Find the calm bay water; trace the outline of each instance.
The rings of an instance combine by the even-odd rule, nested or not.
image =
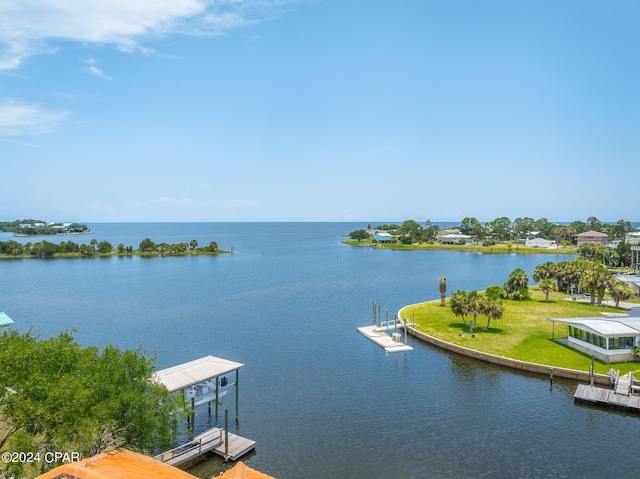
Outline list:
[[[201,246],[213,241],[235,254],[213,257],[101,258],[69,260],[9,260],[0,262],[0,308],[15,320],[17,328],[48,336],[73,327],[78,341],[87,345],[141,346],[156,353],[159,369],[210,354],[246,364],[240,374],[239,434],[257,441],[257,451],[244,458],[249,465],[278,478],[542,478],[608,477],[613,469],[621,476],[634,475],[640,466],[637,446],[639,418],[624,414],[573,405],[574,383],[557,381],[551,387],[547,378],[517,373],[437,350],[410,339],[414,352],[389,354],[356,332],[356,326],[370,324],[373,300],[392,316],[404,305],[438,298],[438,276],[447,276],[449,293],[457,289],[481,289],[504,282],[510,271],[519,266],[530,274],[538,263],[567,258],[547,255],[488,255],[458,252],[392,251],[342,246],[340,236],[364,225],[345,223],[233,223],[115,224],[92,224],[95,235],[61,238],[79,243],[94,239],[135,246],[146,236],[159,243],[197,240]],[[228,466],[215,457],[190,472],[208,478]],[[196,420],[199,430],[213,425],[205,410]],[[234,416],[234,401],[224,404]]]

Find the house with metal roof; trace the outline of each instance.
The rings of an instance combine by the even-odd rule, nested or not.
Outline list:
[[[617,362],[635,361],[634,348],[640,345],[640,317],[619,316],[603,317],[567,318],[552,318],[552,322],[566,323],[568,327],[568,335],[567,342],[570,347],[608,363]]]
[[[549,240],[542,238],[527,238],[525,241],[525,247],[550,248],[557,248],[557,242],[553,240]]]
[[[390,233],[382,231],[377,231],[373,234],[373,238],[375,242],[382,243],[388,243],[392,242],[393,238],[393,237]]]

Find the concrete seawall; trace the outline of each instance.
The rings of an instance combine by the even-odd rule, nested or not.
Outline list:
[[[482,352],[461,346],[441,340],[418,330],[413,327],[409,326],[408,333],[413,336],[427,343],[445,350],[449,351],[482,361],[518,370],[530,372],[551,377],[560,377],[583,382],[590,382],[590,376],[588,371],[582,371],[533,363],[517,360]],[[610,385],[610,379],[608,375],[598,374],[594,374],[594,384]],[[398,313],[398,317],[401,318],[401,314],[404,307]]]

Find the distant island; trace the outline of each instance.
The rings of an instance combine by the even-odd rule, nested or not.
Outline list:
[[[58,244],[44,240],[33,243],[20,243],[14,240],[0,241],[0,259],[31,258],[71,258],[94,257],[123,256],[175,256],[198,255],[214,255],[228,253],[228,251],[220,250],[216,241],[212,241],[204,247],[198,247],[198,243],[194,238],[190,242],[170,243],[156,243],[149,238],[146,238],[140,242],[138,249],[120,243],[115,247],[108,241],[104,240],[99,242],[94,238],[87,244],[78,244],[71,241],[63,241]]]
[[[93,233],[87,225],[78,223],[63,223],[53,222],[47,223],[41,220],[26,219],[9,222],[0,222],[0,232],[11,232],[15,236],[33,236],[56,235],[83,234],[89,234]]]

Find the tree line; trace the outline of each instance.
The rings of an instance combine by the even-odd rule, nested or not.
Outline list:
[[[189,242],[183,242],[171,244],[162,242],[156,243],[149,238],[142,239],[137,250],[130,246],[125,246],[122,242],[115,247],[107,240],[98,241],[94,238],[87,244],[78,244],[71,241],[63,241],[59,243],[54,243],[44,240],[33,243],[29,242],[23,244],[13,240],[0,242],[0,255],[15,257],[23,256],[44,257],[51,257],[55,255],[76,256],[147,254],[165,254],[176,255],[194,253],[209,254],[218,252],[218,242],[212,241],[206,246],[198,248],[198,242],[194,239]]]
[[[519,217],[512,220],[507,217],[500,217],[483,224],[474,217],[464,217],[457,227],[462,234],[473,236],[478,240],[487,240],[499,242],[515,242],[528,236],[535,232],[537,237],[556,241],[560,244],[571,244],[573,237],[578,234],[591,230],[607,234],[609,240],[623,240],[628,232],[634,231],[632,224],[622,218],[615,223],[604,223],[594,216],[590,216],[586,221],[574,221],[566,225],[550,222],[547,218],[534,219],[530,217]],[[382,224],[377,226],[372,230],[384,230],[397,237],[399,241],[409,243],[428,242],[437,240],[440,226],[428,220],[422,225],[414,220],[406,220],[401,224]],[[369,223],[367,230],[362,229],[349,233],[353,239],[365,239],[371,235],[372,227]]]
[[[502,243],[517,242],[535,233],[536,237],[557,241],[560,245],[570,245],[575,235],[592,230],[607,234],[609,241],[619,240],[618,246],[610,247],[585,243],[578,248],[578,252],[587,259],[600,261],[610,266],[631,265],[631,245],[624,240],[627,234],[635,230],[630,222],[622,219],[614,223],[603,223],[595,217],[588,218],[586,222],[578,221],[563,225],[550,222],[545,218],[535,220],[531,218],[516,218],[513,222],[505,216],[483,224],[475,218],[466,217],[456,228],[462,233],[473,237],[484,246],[492,246],[498,242]],[[373,227],[369,224],[367,228],[349,232],[349,238],[360,241],[371,238],[374,230],[386,231],[393,235],[396,241],[403,244],[435,244],[441,231],[440,226],[427,220],[423,226],[413,220],[406,220],[401,224],[383,224]]]

